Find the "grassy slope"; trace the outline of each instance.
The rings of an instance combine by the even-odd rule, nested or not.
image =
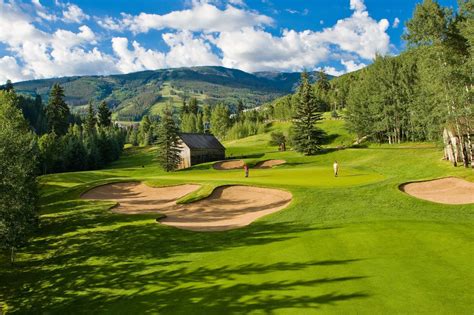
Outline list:
[[[243,179],[241,171],[215,171],[209,164],[166,175],[155,165],[153,149],[128,149],[123,158],[106,170],[45,176],[42,180],[42,224],[40,233],[19,256],[18,264],[12,269],[4,259],[0,271],[0,294],[12,312],[91,313],[140,313],[149,312],[194,314],[253,313],[418,313],[472,314],[473,304],[473,205],[457,206],[440,205],[416,199],[402,193],[396,187],[406,181],[453,175],[474,181],[473,171],[452,167],[440,160],[441,150],[430,144],[387,146],[372,146],[368,148],[333,151],[313,157],[303,157],[293,152],[278,153],[266,145],[267,134],[225,143],[233,155],[247,155],[249,163],[270,158],[285,158],[289,164],[270,170],[252,170],[249,180]],[[194,182],[206,184],[198,195],[205,195],[216,185],[236,183],[281,187],[293,192],[294,200],[289,208],[264,218],[245,228],[226,232],[202,233],[179,230],[154,223],[156,215],[130,216],[107,212],[109,202],[75,200],[82,191],[99,184],[118,180],[145,180],[154,185]],[[331,173],[331,164],[335,158],[341,163],[341,178],[334,179]],[[326,122],[329,134],[342,130],[339,122]],[[333,145],[350,137],[344,134],[334,138]],[[277,124],[272,129],[284,129],[289,126]]]

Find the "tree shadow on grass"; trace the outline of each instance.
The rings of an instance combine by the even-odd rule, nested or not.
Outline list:
[[[45,231],[40,235],[48,235],[53,236],[50,240],[57,240],[57,245],[48,247],[53,251],[62,248],[70,248],[65,253],[51,256],[52,263],[79,261],[87,259],[96,255],[109,257],[113,260],[120,260],[125,259],[129,256],[138,256],[148,258],[168,258],[193,253],[219,251],[238,247],[255,246],[290,240],[307,231],[332,229],[332,227],[316,228],[299,224],[285,223],[270,223],[258,222],[243,228],[222,232],[197,232],[179,229],[162,225],[152,220],[157,215],[125,215],[109,214],[105,217],[85,216],[75,216],[66,221],[56,219],[43,223]],[[29,250],[41,252],[47,241],[43,239],[33,241]]]
[[[301,262],[247,263],[229,259],[222,264],[189,267],[189,255],[198,253],[205,255],[237,248],[259,247],[296,238],[308,231],[322,231],[338,227],[318,228],[310,225],[282,222],[270,223],[262,220],[244,228],[223,232],[193,232],[160,225],[147,215],[119,215],[110,213],[101,201],[92,206],[87,200],[66,201],[64,211],[53,212],[43,218],[40,234],[22,253],[30,256],[19,260],[15,266],[0,266],[0,290],[13,313],[148,313],[245,313],[254,310],[268,313],[282,308],[316,308],[326,305],[334,306],[345,301],[370,297],[367,292],[336,292],[327,285],[362,280],[367,276],[347,273],[331,277],[320,277],[314,268],[329,268],[357,263],[360,259],[330,260]],[[255,277],[261,277],[259,281],[251,281]],[[209,264],[209,258],[202,262]]]
[[[31,281],[20,287],[7,288],[7,294],[15,297],[12,311],[31,313],[143,313],[148,312],[198,314],[248,313],[250,311],[261,311],[268,313],[278,309],[299,308],[318,308],[324,305],[337,306],[337,303],[371,297],[367,292],[336,292],[326,285],[341,283],[342,289],[346,282],[363,280],[366,276],[315,277],[314,269],[355,263],[359,260],[334,260],[299,262],[282,262],[271,264],[258,264],[254,263],[211,267],[188,268],[180,261],[164,263],[156,262],[140,262],[116,264],[66,264],[47,269],[40,274],[34,269],[26,270],[21,276]],[[286,275],[284,280],[271,280],[274,272],[281,272]],[[263,281],[253,281],[252,277],[268,274]],[[300,279],[302,270],[306,271],[304,279]]]

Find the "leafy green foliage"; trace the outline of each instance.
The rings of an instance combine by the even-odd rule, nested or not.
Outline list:
[[[285,135],[281,132],[273,132],[270,134],[271,138],[269,142],[269,145],[274,146],[278,146],[280,151],[286,151],[286,144],[287,140]]]
[[[30,130],[27,123],[18,107],[18,99],[14,92],[0,91],[0,211],[0,248],[11,250],[11,260],[14,261],[15,249],[23,245],[34,231],[38,224],[37,207],[37,184],[36,180],[38,155],[34,135]]]
[[[411,46],[439,44],[445,36],[448,23],[447,21],[445,12],[437,2],[433,0],[424,0],[423,3],[417,5],[415,9],[413,17],[406,24],[407,31],[403,37]]]
[[[214,135],[220,139],[224,139],[226,132],[231,125],[230,117],[230,113],[229,108],[222,104],[218,104],[213,110],[211,114],[210,123],[210,130]]]

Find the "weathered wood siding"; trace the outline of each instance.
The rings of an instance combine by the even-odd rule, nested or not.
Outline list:
[[[181,140],[180,143],[181,153],[180,151],[181,160],[178,168],[181,169],[190,167],[197,164],[221,160],[225,159],[225,150],[221,149],[191,149],[184,143]]]

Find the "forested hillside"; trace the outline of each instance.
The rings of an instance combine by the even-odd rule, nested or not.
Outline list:
[[[437,141],[444,140],[446,147],[446,156],[455,164],[460,161],[466,166],[473,162],[472,138],[474,137],[474,105],[473,101],[474,91],[474,3],[470,1],[460,1],[459,12],[453,12],[432,1],[426,1],[416,7],[412,19],[408,22],[404,37],[409,49],[398,56],[377,56],[373,64],[359,71],[342,76],[331,81],[321,80],[314,85],[314,96],[320,104],[322,111],[331,110],[335,119],[342,115],[348,124],[348,128],[357,135],[360,140],[365,139],[382,143],[399,143],[405,141]],[[292,94],[278,99],[263,107],[273,119],[284,120],[293,119],[300,100],[298,94]]]
[[[207,104],[212,106],[221,103],[235,107],[240,100],[248,109],[272,100],[282,95],[291,93],[297,85],[300,77],[300,73],[278,73],[268,72],[252,74],[238,70],[219,67],[191,67],[185,68],[146,71],[121,75],[70,77],[22,82],[13,85],[17,93],[34,97],[39,94],[44,100],[48,99],[49,91],[54,83],[58,83],[64,88],[66,101],[75,112],[84,112],[89,101],[97,103],[105,100],[114,113],[114,118],[121,120],[138,121],[145,115],[158,115],[168,103],[176,107],[181,106],[182,102],[192,97],[198,99],[200,105]]]

